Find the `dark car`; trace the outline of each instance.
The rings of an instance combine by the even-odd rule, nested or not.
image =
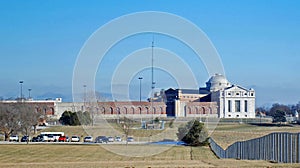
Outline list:
[[[108,142],[108,138],[105,136],[98,136],[97,138],[96,136],[95,142],[98,143],[107,143]]]
[[[134,140],[134,138],[132,137],[128,137],[127,140],[127,142],[133,142]]]
[[[29,136],[26,135],[21,138],[21,142],[29,142],[30,141]]]
[[[43,137],[39,135],[37,137],[33,137],[32,140],[32,142],[42,142],[43,141]]]

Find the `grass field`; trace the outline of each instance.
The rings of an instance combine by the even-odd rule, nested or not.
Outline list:
[[[177,146],[170,148],[168,146],[156,145],[106,145],[102,146],[98,145],[66,144],[38,144],[30,143],[29,145],[21,144],[4,144],[0,145],[0,167],[53,167],[57,168],[64,167],[300,167],[300,164],[281,164],[271,163],[267,161],[255,161],[227,159],[219,159],[212,153],[208,147],[193,147]],[[275,126],[262,126],[234,123],[220,123],[211,135],[220,145],[224,148],[237,141],[241,141],[263,136],[273,132],[299,132],[300,128],[298,125],[281,127]],[[85,127],[85,129],[79,126],[74,127],[68,126],[57,126],[48,128],[42,131],[63,131],[67,135],[74,135],[85,136],[88,134],[95,136],[99,134],[103,135],[112,136],[116,134],[121,134],[121,132],[115,132],[103,127],[98,126],[94,127]],[[140,131],[136,130],[131,133],[135,136],[147,136],[161,132],[152,130],[144,130]],[[143,153],[157,153],[157,154],[145,157],[130,157],[116,154],[110,151],[118,151],[121,153],[135,153],[140,156],[143,156]],[[176,125],[167,135],[174,139],[176,138]],[[138,140],[144,140],[143,138]]]
[[[41,145],[33,144],[27,145],[0,145],[0,167],[28,167],[32,168],[39,167],[54,167],[58,168],[65,167],[275,167],[284,167],[288,166],[293,167],[299,167],[299,164],[276,164],[265,161],[255,161],[226,159],[217,159],[208,147],[196,147],[192,148],[192,158],[191,155],[191,148],[180,146],[173,147],[162,153],[149,157],[129,157],[117,155],[108,151],[97,145]],[[132,148],[140,148],[140,145],[128,145]],[[151,145],[146,148],[157,148],[160,146]],[[119,145],[119,149],[127,147],[124,145]]]
[[[260,126],[247,124],[229,123],[220,123],[218,126],[211,135],[211,136],[218,144],[224,148],[225,148],[237,141],[242,141],[260,137],[269,134],[273,132],[292,132],[290,133],[300,132],[300,126],[298,125],[286,126]]]

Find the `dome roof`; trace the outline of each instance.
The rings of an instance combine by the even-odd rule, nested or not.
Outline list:
[[[216,74],[210,78],[208,82],[206,82],[207,88],[208,90],[213,91],[217,91],[231,86],[230,82],[221,74]]]

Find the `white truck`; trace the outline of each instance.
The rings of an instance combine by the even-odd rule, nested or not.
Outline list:
[[[58,142],[58,140],[60,136],[64,136],[64,132],[41,132],[41,134],[40,134],[43,138],[43,142]]]

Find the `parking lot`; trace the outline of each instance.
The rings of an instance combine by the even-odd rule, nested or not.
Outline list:
[[[30,144],[61,144],[65,145],[66,144],[70,144],[75,145],[73,144],[84,145],[103,145],[110,144],[108,145],[114,144],[118,145],[120,144],[124,144],[125,146],[126,142],[127,141],[122,141],[120,142],[111,142],[103,143],[87,142],[28,142]],[[25,144],[26,146],[27,142],[18,142],[12,141],[13,142],[5,141],[0,141],[0,144]],[[135,141],[133,142],[129,142],[126,144],[146,144],[150,142],[142,141]]]

